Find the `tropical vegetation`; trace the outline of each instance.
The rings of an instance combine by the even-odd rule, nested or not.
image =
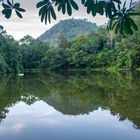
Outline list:
[[[51,70],[72,69],[76,69],[97,70],[101,69],[114,71],[119,70],[140,70],[140,29],[132,35],[129,35],[122,37],[122,34],[115,35],[114,32],[108,32],[105,27],[99,27],[97,31],[92,31],[87,35],[81,35],[77,37],[73,40],[69,40],[63,33],[59,35],[57,41],[57,46],[54,47],[53,45],[48,43],[49,42],[39,40],[39,38],[35,39],[28,35],[18,41],[15,41],[14,38],[6,34],[2,26],[1,25],[0,36],[0,72],[6,72],[15,73],[23,71],[26,69],[36,69]],[[140,27],[140,21],[138,16],[136,16],[132,19],[137,23],[139,29]],[[136,11],[140,13],[140,5],[137,5]]]

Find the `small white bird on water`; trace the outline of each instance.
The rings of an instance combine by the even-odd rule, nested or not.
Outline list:
[[[24,73],[19,73],[18,76],[24,76]]]

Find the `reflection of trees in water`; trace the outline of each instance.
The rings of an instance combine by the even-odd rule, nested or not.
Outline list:
[[[73,115],[88,114],[88,113],[98,109],[99,107],[110,110],[112,115],[118,115],[120,120],[124,120],[128,119],[133,122],[136,128],[140,128],[140,78],[137,74],[132,76],[130,73],[116,74],[107,74],[109,73],[99,74],[96,73],[91,75],[75,75],[71,76],[51,75],[42,75],[38,76],[32,75],[28,75],[24,77],[8,77],[10,78],[5,77],[0,83],[0,120],[4,119],[8,112],[7,108],[15,104],[20,101],[22,101],[29,105],[32,104],[38,100],[42,100],[52,106],[57,110],[61,112],[66,115]]]

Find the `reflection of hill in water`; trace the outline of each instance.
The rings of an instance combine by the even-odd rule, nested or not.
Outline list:
[[[122,120],[128,119],[133,122],[136,127],[140,128],[140,77],[136,76],[132,76],[130,73],[124,76],[118,75],[94,74],[96,75],[85,75],[64,77],[59,75],[46,75],[38,76],[28,75],[22,78],[16,77],[1,77],[0,81],[0,116],[1,120],[5,118],[8,111],[8,107],[13,105],[20,101],[22,101],[30,105],[38,100],[42,100],[53,107],[60,112],[66,115],[73,115],[88,114],[88,113],[98,109],[100,107],[110,110],[112,115],[118,115],[121,121]]]
[[[57,94],[53,94],[51,95],[47,98],[46,98],[43,100],[49,104],[49,105],[54,107],[54,108],[60,112],[61,112],[65,115],[78,115],[87,114],[92,111],[95,110],[96,110],[99,108],[95,106],[91,104],[90,104],[86,101],[85,101],[81,98],[76,98],[72,96],[67,95],[69,96],[64,95],[66,96],[62,96]]]

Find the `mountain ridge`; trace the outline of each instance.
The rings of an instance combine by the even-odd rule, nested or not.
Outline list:
[[[56,44],[57,44],[57,38],[62,34],[66,36],[69,41],[73,40],[77,37],[81,35],[86,35],[90,32],[92,31],[96,31],[98,30],[98,26],[94,23],[91,22],[86,19],[72,19],[74,18],[70,19],[62,20],[51,28],[41,35],[38,39],[40,39],[42,41],[46,41],[53,45]]]

